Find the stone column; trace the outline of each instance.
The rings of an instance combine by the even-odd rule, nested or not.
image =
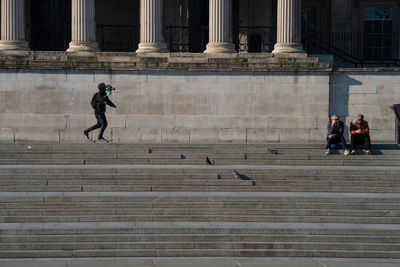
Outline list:
[[[1,0],[1,31],[0,50],[29,50],[28,44],[25,40],[25,0]]]
[[[232,42],[231,25],[231,18],[230,14],[231,10],[231,0],[209,0],[209,42],[206,47],[205,53],[235,53],[236,51],[234,46]]]
[[[95,0],[72,0],[71,5],[72,3],[71,37],[71,41],[67,50],[67,52],[85,52],[83,51],[91,52],[99,50],[96,40],[95,7]]]
[[[273,54],[293,53],[305,53],[305,52],[301,43],[301,0],[278,0],[277,27],[277,42],[274,49]]]
[[[166,42],[165,44],[162,32],[163,10],[163,0],[140,0],[140,22],[141,26],[140,33],[140,44],[139,42],[137,53],[156,52],[168,52]]]

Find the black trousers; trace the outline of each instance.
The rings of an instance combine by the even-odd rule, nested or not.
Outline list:
[[[86,128],[86,132],[89,132],[96,129],[101,128],[99,133],[98,138],[102,138],[103,136],[103,134],[108,124],[106,118],[105,113],[95,113],[96,119],[97,119],[97,123],[91,127],[87,129]]]
[[[371,149],[371,145],[370,136],[368,135],[353,134],[355,135],[351,135],[351,143],[352,149],[366,149],[370,150]]]
[[[328,137],[326,137],[326,143],[327,141],[326,149],[331,148],[331,145],[335,144],[338,145],[336,144],[341,144],[343,149],[344,149],[348,148],[346,146],[346,142],[344,137],[342,136],[338,137],[335,137],[331,139]]]

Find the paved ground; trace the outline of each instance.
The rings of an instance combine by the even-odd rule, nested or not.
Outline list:
[[[310,258],[108,258],[98,259],[89,258],[87,259],[0,259],[0,266],[3,267],[115,267],[187,267],[241,267],[302,267],[400,267],[400,260],[372,259],[332,259]]]

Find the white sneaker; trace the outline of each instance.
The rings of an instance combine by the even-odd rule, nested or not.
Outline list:
[[[356,150],[354,148],[351,152],[351,155],[355,155],[356,154]]]
[[[331,153],[330,150],[331,149],[326,149],[328,150],[324,153],[327,155],[329,155]]]
[[[347,149],[344,150],[344,155],[347,156],[350,154],[350,151]]]
[[[369,150],[367,150],[366,153],[368,155],[372,155],[372,152]]]

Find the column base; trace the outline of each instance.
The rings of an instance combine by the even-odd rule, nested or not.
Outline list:
[[[303,48],[303,45],[299,43],[276,43],[274,49],[272,52],[273,54],[277,54],[294,53],[301,54],[306,53]]]
[[[225,42],[223,43],[208,43],[206,46],[206,51],[205,49],[204,53],[236,53],[237,51],[236,52],[234,45],[231,43]]]
[[[162,42],[141,42],[140,44],[139,42],[138,48],[136,51],[136,53],[165,53],[169,52],[167,48],[167,47],[166,43]]]
[[[9,40],[1,40],[0,43],[0,50],[2,51],[7,50],[11,50],[26,51],[30,50],[29,46],[27,41]]]
[[[85,41],[71,41],[69,44],[69,48],[65,51],[70,52],[95,52],[99,51],[98,43],[97,42]]]

